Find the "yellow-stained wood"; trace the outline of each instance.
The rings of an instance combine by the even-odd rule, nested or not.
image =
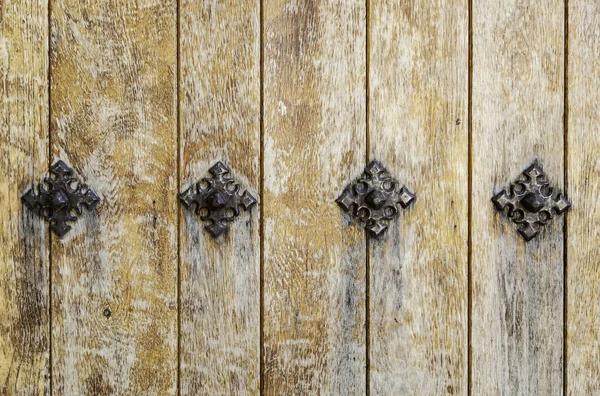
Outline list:
[[[540,235],[526,243],[505,215],[496,213],[490,200],[493,195],[508,187],[537,158],[552,184],[563,190],[564,159],[563,128],[564,3],[560,0],[539,2],[486,0],[473,2],[472,169],[472,395],[557,395],[563,392],[563,218],[559,217],[543,229]]]
[[[600,317],[597,313],[600,309],[600,199],[600,164],[599,160],[600,150],[600,24],[600,3],[592,1],[569,0],[568,75],[568,142],[567,146],[568,182],[568,193],[574,209],[568,216],[567,227],[567,337],[566,378],[568,395],[600,395]]]
[[[233,170],[231,176],[240,184],[241,192],[247,190],[258,199],[260,189],[260,2],[256,0],[228,0],[200,1],[183,0],[181,4],[180,62],[181,66],[180,100],[181,114],[181,188],[186,189],[204,177],[209,177],[208,169],[219,160]],[[198,216],[188,209],[182,212],[180,233],[181,241],[181,395],[259,395],[260,373],[260,271],[259,208],[257,204],[250,213],[244,212],[231,224],[227,235],[213,239]]]
[[[265,395],[318,394],[358,395],[365,393],[365,243],[362,231],[350,223],[335,202],[345,185],[360,174],[365,164],[365,101],[366,19],[364,1],[351,0],[345,1],[319,0],[307,2],[290,2],[286,0],[265,0],[264,5],[264,216],[264,391]]]
[[[48,229],[43,220],[21,205],[20,196],[43,178],[48,167],[48,6],[47,1],[6,0],[0,2],[0,172],[0,279],[0,395],[43,395],[49,393],[49,329],[48,276],[49,272],[48,247]]]
[[[398,181],[417,195],[416,201],[408,211],[401,211],[382,238],[370,238],[370,389],[372,395],[467,395],[468,207],[468,4],[466,0],[438,1],[418,1],[378,0],[370,2],[369,125],[371,159],[379,160]]]
[[[158,395],[175,394],[177,390],[177,236],[176,190],[177,186],[176,75],[176,0],[103,1],[53,0],[52,5],[51,50],[51,136],[53,159],[62,159],[72,166],[103,200],[94,212],[85,214],[62,241],[52,238],[52,389],[56,394],[79,395],[130,394]]]

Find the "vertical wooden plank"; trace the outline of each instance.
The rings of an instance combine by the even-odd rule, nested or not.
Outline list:
[[[28,189],[43,178],[48,166],[48,6],[47,1],[0,0],[0,154],[0,264],[0,394],[42,395],[49,393],[49,361],[48,276],[49,272],[47,227],[44,222],[21,204],[20,197]]]
[[[570,197],[575,209],[568,216],[567,281],[567,369],[566,378],[569,395],[585,395],[600,394],[600,362],[598,358],[600,351],[600,317],[598,313],[600,306],[600,248],[598,244],[600,237],[600,163],[598,158],[600,153],[600,108],[598,99],[600,90],[600,21],[600,3],[578,0],[569,0],[568,75],[568,183]]]
[[[356,0],[343,1],[321,0],[302,2],[282,0],[264,0],[264,214],[265,218],[264,253],[264,393],[268,395],[295,394],[365,394],[365,245],[363,233],[352,225],[344,224],[346,218],[334,201],[345,185],[360,174],[365,164],[365,83],[366,37],[365,2]]]
[[[181,2],[181,28],[180,41],[181,82],[180,86],[182,190],[208,176],[208,169],[218,161],[226,163],[232,170],[231,176],[255,197],[260,196],[260,0],[222,0],[200,1],[185,0]],[[250,212],[244,212],[231,224],[227,234],[214,240],[203,228],[205,224],[192,211],[184,210],[181,223],[181,393],[188,395],[252,395],[259,394],[260,372],[260,270],[259,207],[255,206]]]
[[[535,159],[539,160],[554,187],[563,189],[564,161],[563,110],[564,40],[564,3],[560,0],[551,0],[542,2],[485,0],[473,2],[472,176],[472,394],[550,395],[561,394],[563,389],[563,220],[559,218],[543,229],[542,233],[530,242],[525,242],[505,215],[496,213],[490,200],[493,195],[508,187]]]
[[[419,1],[377,0],[370,2],[369,124],[371,159],[379,160],[401,184],[405,184],[417,197],[415,204],[392,221],[386,234],[379,238],[371,238],[370,281],[370,387],[372,395],[418,395],[467,394],[468,204],[468,4],[466,0],[439,1],[435,0]]]
[[[103,1],[53,0],[52,5],[51,68],[51,131],[53,156],[68,162],[103,200],[95,213],[87,213],[62,241],[52,238],[53,391],[58,394],[89,395],[126,393],[152,395],[175,394],[177,371],[177,224],[176,201],[177,171],[176,92],[176,0]]]

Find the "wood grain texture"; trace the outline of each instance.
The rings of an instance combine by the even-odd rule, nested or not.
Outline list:
[[[600,82],[600,3],[577,0],[569,0],[568,75],[568,184],[568,193],[574,208],[568,217],[567,230],[568,247],[567,252],[567,370],[566,377],[569,395],[591,395],[600,394],[600,362],[598,358],[600,351],[600,272],[599,268],[600,256],[600,197],[598,193],[600,186],[600,106],[599,102]]]
[[[360,175],[365,164],[366,121],[365,114],[366,7],[363,1],[345,1],[321,0],[306,2],[266,0],[264,6],[264,191],[263,199],[265,222],[264,249],[264,393],[268,395],[317,394],[355,395],[365,393],[365,243],[363,234],[335,204],[335,200],[347,183]]]
[[[177,358],[177,218],[176,206],[177,167],[176,92],[176,0],[150,0],[128,1],[56,0],[52,2],[51,53],[51,138],[53,156],[68,162],[101,198],[102,202],[94,212],[85,214],[62,241],[52,238],[52,373],[53,391],[58,394],[79,395],[130,394],[159,395],[176,394]]]
[[[468,206],[468,4],[466,0],[438,1],[415,1],[379,0],[370,2],[370,78],[369,107],[371,158],[381,161],[395,178],[416,194],[416,202],[392,221],[386,235],[380,238],[371,238],[370,281],[370,395],[435,395],[450,394],[467,395]]]
[[[555,187],[563,189],[563,148],[564,2],[557,0],[540,2],[484,0],[473,3],[472,173],[472,395],[556,395],[563,392],[563,221],[561,216],[545,227],[537,238],[526,243],[518,233],[515,226],[503,215],[495,212],[491,197],[508,186],[537,158]]]
[[[48,229],[44,221],[21,205],[20,196],[44,177],[48,164],[48,32],[47,1],[0,0],[0,172],[2,176],[0,180],[0,395],[41,395],[49,393],[49,315],[48,282],[49,270]]]
[[[256,0],[231,0],[191,1],[183,0],[181,4],[180,60],[181,64],[180,102],[181,108],[181,147],[182,191],[208,175],[208,169],[218,161],[226,163],[232,170],[231,176],[240,183],[241,191],[248,190],[254,197],[259,198],[260,181],[260,2]],[[228,233],[214,240],[204,228],[204,223],[190,209],[181,212],[181,395],[259,395],[260,371],[260,271],[259,208],[257,204],[250,212],[243,212],[230,226]]]

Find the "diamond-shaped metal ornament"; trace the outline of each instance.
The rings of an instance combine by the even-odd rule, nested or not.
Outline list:
[[[229,177],[230,169],[220,161],[208,170],[214,176],[210,178],[203,178],[201,182],[196,183],[180,194],[179,199],[186,208],[190,208],[195,205],[196,206],[195,213],[200,216],[201,220],[212,223],[205,227],[213,237],[217,237],[225,233],[229,228],[228,223],[234,220],[240,213],[240,207],[246,211],[251,209],[255,205],[257,201],[248,191],[244,191],[242,195],[238,194],[240,188],[239,184]],[[204,182],[206,186],[202,185]]]
[[[571,204],[561,192],[551,186],[541,166],[536,161],[524,171],[516,181],[511,184],[509,193],[504,189],[492,198],[493,203],[498,211],[504,214],[518,226],[518,231],[525,240],[529,241],[539,235],[541,227],[549,223],[556,214],[560,214],[570,209]]]
[[[365,224],[365,228],[374,236],[381,235],[388,227],[388,222],[398,215],[398,203],[403,208],[407,208],[415,199],[415,195],[404,186],[398,189],[399,182],[391,176],[382,164],[377,161],[373,161],[368,164],[363,173],[358,179],[348,185],[336,201],[343,210]]]
[[[79,218],[75,215],[81,215],[84,206],[89,210],[94,208],[100,200],[96,194],[84,184],[82,184],[74,174],[73,170],[67,166],[64,162],[59,160],[49,169],[50,177],[45,178],[43,183],[39,183],[37,195],[33,187],[21,197],[22,203],[35,213],[42,217],[51,224],[50,228],[61,238],[72,228],[66,222],[75,222]]]

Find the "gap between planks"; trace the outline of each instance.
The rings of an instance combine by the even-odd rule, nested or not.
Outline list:
[[[563,39],[564,43],[563,52],[563,112],[563,171],[564,187],[563,191],[568,192],[568,129],[569,125],[568,120],[568,59],[569,21],[569,0],[564,0],[564,23]],[[568,211],[564,213],[563,222],[563,352],[563,394],[568,395],[568,380],[567,376],[568,372],[568,344],[567,339],[568,331],[567,327],[568,323],[568,261]]]
[[[259,154],[259,174],[260,184],[259,221],[259,293],[260,297],[259,308],[259,322],[260,326],[259,333],[259,389],[260,395],[264,395],[264,374],[265,370],[264,353],[264,239],[265,241],[264,208],[263,202],[264,194],[264,0],[260,0],[259,11],[260,26],[259,29],[259,45],[260,49],[259,62],[260,97],[259,116],[259,137],[260,141]]]
[[[176,121],[177,161],[177,195],[181,190],[181,110],[180,99],[181,77],[181,52],[180,48],[181,26],[181,0],[176,0],[176,91],[175,95],[176,99]],[[176,202],[177,221],[176,219],[177,233],[177,298],[177,370],[176,377],[177,395],[181,395],[181,216],[181,204],[178,198]]]

